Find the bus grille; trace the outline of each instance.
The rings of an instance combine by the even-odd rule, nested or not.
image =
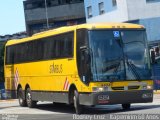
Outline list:
[[[128,86],[128,90],[134,90],[139,89],[140,86]]]
[[[112,87],[113,90],[124,90],[124,87]]]
[[[126,87],[123,86],[119,87],[112,87],[113,90],[134,90],[139,89],[140,86],[130,86]]]

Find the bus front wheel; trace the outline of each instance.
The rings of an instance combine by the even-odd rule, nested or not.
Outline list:
[[[26,97],[23,96],[23,92],[22,88],[19,88],[18,91],[18,97],[19,105],[23,107],[26,107],[27,105],[26,100],[24,98]]]
[[[36,106],[37,102],[32,100],[32,97],[30,88],[27,88],[26,92],[26,96],[27,106],[30,108],[34,108]]]
[[[77,114],[81,114],[82,112],[82,105],[79,104],[79,95],[77,90],[75,90],[74,93],[73,102],[74,100],[74,105],[76,113]]]
[[[131,104],[122,104],[122,108],[125,110],[129,110],[131,106]]]

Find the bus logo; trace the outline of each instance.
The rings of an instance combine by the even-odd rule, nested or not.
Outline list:
[[[68,90],[70,86],[70,84],[67,78],[66,79],[64,85],[63,90]]]
[[[113,31],[113,34],[115,38],[121,37],[120,36],[120,35],[119,31]]]

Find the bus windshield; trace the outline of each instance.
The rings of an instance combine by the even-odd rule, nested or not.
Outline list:
[[[89,31],[89,40],[91,51],[91,70],[93,77],[93,81],[106,81],[125,80],[147,80],[151,79],[149,60],[146,43],[145,31],[139,30],[130,30],[120,31],[98,30],[92,30],[94,31]]]

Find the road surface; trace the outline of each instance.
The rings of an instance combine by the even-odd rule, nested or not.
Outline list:
[[[14,100],[0,101],[0,120],[26,120],[74,120],[72,119],[78,120],[82,120],[80,119],[87,120],[105,120],[109,118],[110,119],[117,120],[120,118],[117,118],[113,115],[136,115],[134,116],[129,116],[132,117],[142,117],[142,119],[148,115],[152,115],[147,118],[150,119],[149,117],[160,120],[160,94],[155,94],[153,103],[148,103],[132,104],[131,109],[129,110],[122,110],[121,105],[110,105],[91,107],[86,107],[84,111],[84,114],[80,115],[76,115],[74,111],[74,108],[64,104],[56,105],[55,105],[50,102],[39,102],[37,107],[36,108],[20,107],[18,103],[18,100]]]

